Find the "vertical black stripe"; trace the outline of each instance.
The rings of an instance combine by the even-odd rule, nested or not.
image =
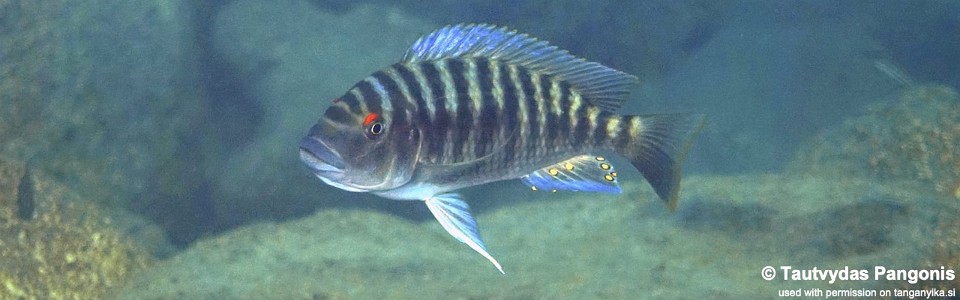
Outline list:
[[[524,149],[521,151],[530,151],[539,139],[539,127],[540,127],[538,115],[539,113],[537,103],[538,99],[535,93],[534,84],[530,75],[525,68],[520,67],[516,69],[519,71],[518,78],[520,79],[522,87],[518,90],[522,90],[525,96],[527,108],[527,122],[529,125],[529,137],[522,137],[525,141],[528,149]]]
[[[381,108],[382,101],[379,94],[375,90],[371,84],[365,80],[359,82],[356,86],[363,98],[363,100],[367,105],[368,110],[371,112],[382,113],[382,106]]]
[[[553,112],[554,108],[551,90],[553,77],[548,75],[544,75],[539,78],[541,97],[545,104],[545,111],[540,113],[546,113],[545,123],[544,126],[547,137],[547,145],[555,145],[555,141],[557,137],[558,130],[557,121],[557,117]]]
[[[361,112],[359,102],[357,98],[351,93],[349,92],[337,99],[340,101],[344,103],[349,107],[350,111],[354,113],[355,114],[360,114]]]
[[[458,107],[465,103],[469,103],[469,97],[468,85],[466,75],[467,70],[466,70],[464,61],[457,59],[446,60],[447,71],[449,71],[452,78],[458,97]],[[463,98],[467,99],[459,100]]]
[[[444,107],[443,102],[442,102],[445,95],[441,77],[435,64],[431,62],[432,63],[425,63],[419,64],[420,69],[424,77],[428,81],[428,85],[431,89],[431,93],[434,97],[434,105],[436,110],[439,111],[439,109]]]
[[[634,137],[630,137],[630,129],[632,122],[639,116],[626,116],[621,118],[620,127],[620,131],[618,135],[614,141],[615,145],[621,149],[627,149],[631,142]]]
[[[434,96],[433,103],[435,109],[434,114],[434,121],[432,125],[423,129],[426,133],[424,138],[428,139],[427,154],[436,162],[442,161],[443,153],[443,145],[445,138],[445,133],[450,125],[450,119],[445,106],[445,92],[439,71],[433,62],[420,64],[421,70],[429,85]]]
[[[502,125],[497,123],[497,116],[498,112],[497,105],[497,101],[493,94],[494,86],[493,79],[493,75],[491,71],[491,65],[489,61],[481,58],[476,60],[479,87],[481,92],[482,105],[479,116],[480,126],[476,141],[476,155],[480,157],[490,153],[495,142],[496,135]]]
[[[500,65],[497,72],[499,72],[503,88],[504,107],[501,113],[501,118],[497,122],[505,131],[507,135],[515,132],[519,134],[517,130],[520,125],[518,120],[519,102],[516,92],[516,88],[513,84],[509,74],[507,66]],[[508,145],[504,145],[504,149],[508,149],[510,157],[515,157],[515,151],[517,142],[521,137],[514,137],[507,139],[510,141]]]
[[[504,107],[503,111],[499,112],[500,116],[497,121],[497,122],[505,131],[508,137],[511,133],[520,134],[517,130],[520,125],[518,118],[519,104],[519,100],[517,96],[517,89],[510,78],[509,70],[508,66],[500,63],[496,71],[500,74],[501,86],[503,90],[503,97]],[[516,140],[522,137],[515,137],[511,140]],[[507,148],[512,148],[512,146]]]
[[[574,117],[578,120],[573,135],[573,140],[578,143],[589,143],[593,141],[586,141],[590,127],[590,123],[587,112],[587,107],[581,98],[581,102],[574,108],[572,108]]]
[[[513,83],[509,69],[509,67],[505,64],[498,64],[497,72],[499,72],[500,84],[503,90],[504,111],[500,112],[501,117],[497,118],[499,122],[507,126],[508,133],[518,126],[519,126],[518,114],[519,106],[519,99],[517,95],[518,88]]]
[[[516,157],[517,151],[524,151],[521,149],[517,149],[519,138],[512,138],[507,140],[507,142],[504,146],[503,150],[504,156],[503,160],[501,160],[502,166],[501,164],[502,169],[507,169],[507,166],[512,162],[513,162]]]
[[[571,121],[570,115],[574,109],[571,103],[571,94],[570,85],[565,82],[559,82],[560,90],[560,108],[561,112],[558,121],[560,135],[565,138],[569,138],[571,133]]]
[[[426,106],[426,100],[425,100],[419,83],[414,74],[407,66],[401,64],[397,64],[393,67],[401,77],[408,89],[416,105],[417,115],[417,122],[415,123],[421,124],[421,128],[429,125],[429,112]]]
[[[616,116],[611,113],[605,111],[601,111],[597,117],[596,121],[597,125],[594,129],[594,143],[597,145],[603,145],[610,142],[607,130],[607,126],[609,119]]]
[[[391,117],[391,127],[400,128],[406,128],[410,121],[407,116],[406,109],[408,101],[403,95],[398,84],[388,75],[383,71],[377,71],[372,75],[374,79],[382,85],[385,92],[386,92],[392,108]]]
[[[497,68],[496,72],[499,73],[500,84],[503,94],[504,109],[498,112],[497,122],[505,130],[508,140],[508,144],[502,146],[505,152],[512,158],[514,155],[516,144],[518,140],[526,137],[518,136],[510,138],[510,134],[519,134],[520,118],[518,90],[520,87],[516,86],[513,81],[511,69],[509,65],[500,63],[496,64]]]
[[[473,130],[473,117],[471,112],[472,100],[469,94],[466,74],[465,63],[461,60],[455,59],[447,60],[447,70],[450,74],[456,90],[457,97],[456,101],[457,105],[456,117],[457,125],[453,134],[454,138],[453,143],[453,149],[454,161],[461,161],[464,159],[463,154],[463,148],[466,143],[470,131]]]
[[[323,116],[326,119],[336,123],[345,124],[350,124],[356,122],[354,117],[341,105],[333,105],[327,108]]]

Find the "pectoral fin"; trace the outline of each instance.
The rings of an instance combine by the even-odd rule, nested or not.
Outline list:
[[[425,200],[425,202],[432,213],[446,231],[458,240],[466,244],[474,250],[489,260],[501,273],[505,274],[500,264],[487,251],[480,237],[476,222],[470,213],[468,204],[462,200],[460,195],[451,193],[438,195]]]
[[[545,167],[530,174],[521,177],[521,181],[535,190],[555,191],[559,190],[568,191],[581,191],[611,193],[621,193],[621,189],[618,183],[617,174],[613,167],[604,157],[591,155],[580,155],[559,163]]]

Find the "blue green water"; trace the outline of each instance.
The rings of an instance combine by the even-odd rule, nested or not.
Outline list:
[[[887,267],[960,269],[956,256],[937,255],[937,243],[946,244],[947,254],[958,249],[954,218],[960,193],[960,107],[955,91],[960,85],[960,4],[952,1],[662,1],[445,1],[195,0],[44,2],[0,0],[0,156],[54,177],[116,217],[116,228],[148,251],[157,263],[110,293],[121,298],[671,298],[774,298],[779,290],[817,287],[867,289],[957,287],[957,280],[929,284],[873,279],[843,282],[762,280],[763,266],[830,269]],[[500,275],[476,254],[444,233],[422,203],[394,201],[324,186],[297,159],[298,142],[332,99],[372,72],[396,62],[417,37],[448,24],[477,22],[506,26],[557,45],[575,55],[639,76],[640,83],[620,112],[631,114],[682,112],[707,114],[707,122],[684,163],[681,200],[675,213],[667,211],[628,162],[613,158],[623,177],[624,194],[617,196],[567,193],[534,193],[514,180],[464,190],[489,249],[503,263],[507,276]]]

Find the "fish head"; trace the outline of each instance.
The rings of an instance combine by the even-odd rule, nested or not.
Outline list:
[[[380,108],[372,109],[351,107],[336,100],[302,140],[300,146],[300,158],[318,178],[330,185],[344,190],[358,192],[372,192],[389,190],[401,186],[410,181],[414,172],[420,151],[421,139],[420,130],[416,127],[392,121],[392,112]]]

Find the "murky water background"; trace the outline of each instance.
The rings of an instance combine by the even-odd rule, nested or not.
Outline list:
[[[906,269],[960,269],[960,102],[956,90],[960,85],[960,5],[951,1],[804,2],[672,1],[668,2],[350,1],[280,0],[35,1],[0,0],[0,282],[0,298],[23,299],[115,297],[128,299],[525,298],[772,298],[784,289],[948,289],[960,286],[959,280],[899,280],[791,281],[762,279],[762,267],[875,270],[876,266]],[[297,159],[297,143],[331,100],[369,73],[397,61],[414,39],[448,23],[481,22],[508,26],[550,42],[577,55],[639,76],[642,82],[621,111],[628,113],[690,112],[708,114],[708,122],[685,163],[681,199],[676,213],[667,212],[638,174],[619,160],[625,194],[534,193],[514,180],[464,190],[490,250],[505,267],[505,277],[444,232],[421,203],[392,201],[338,190],[318,182]]]

